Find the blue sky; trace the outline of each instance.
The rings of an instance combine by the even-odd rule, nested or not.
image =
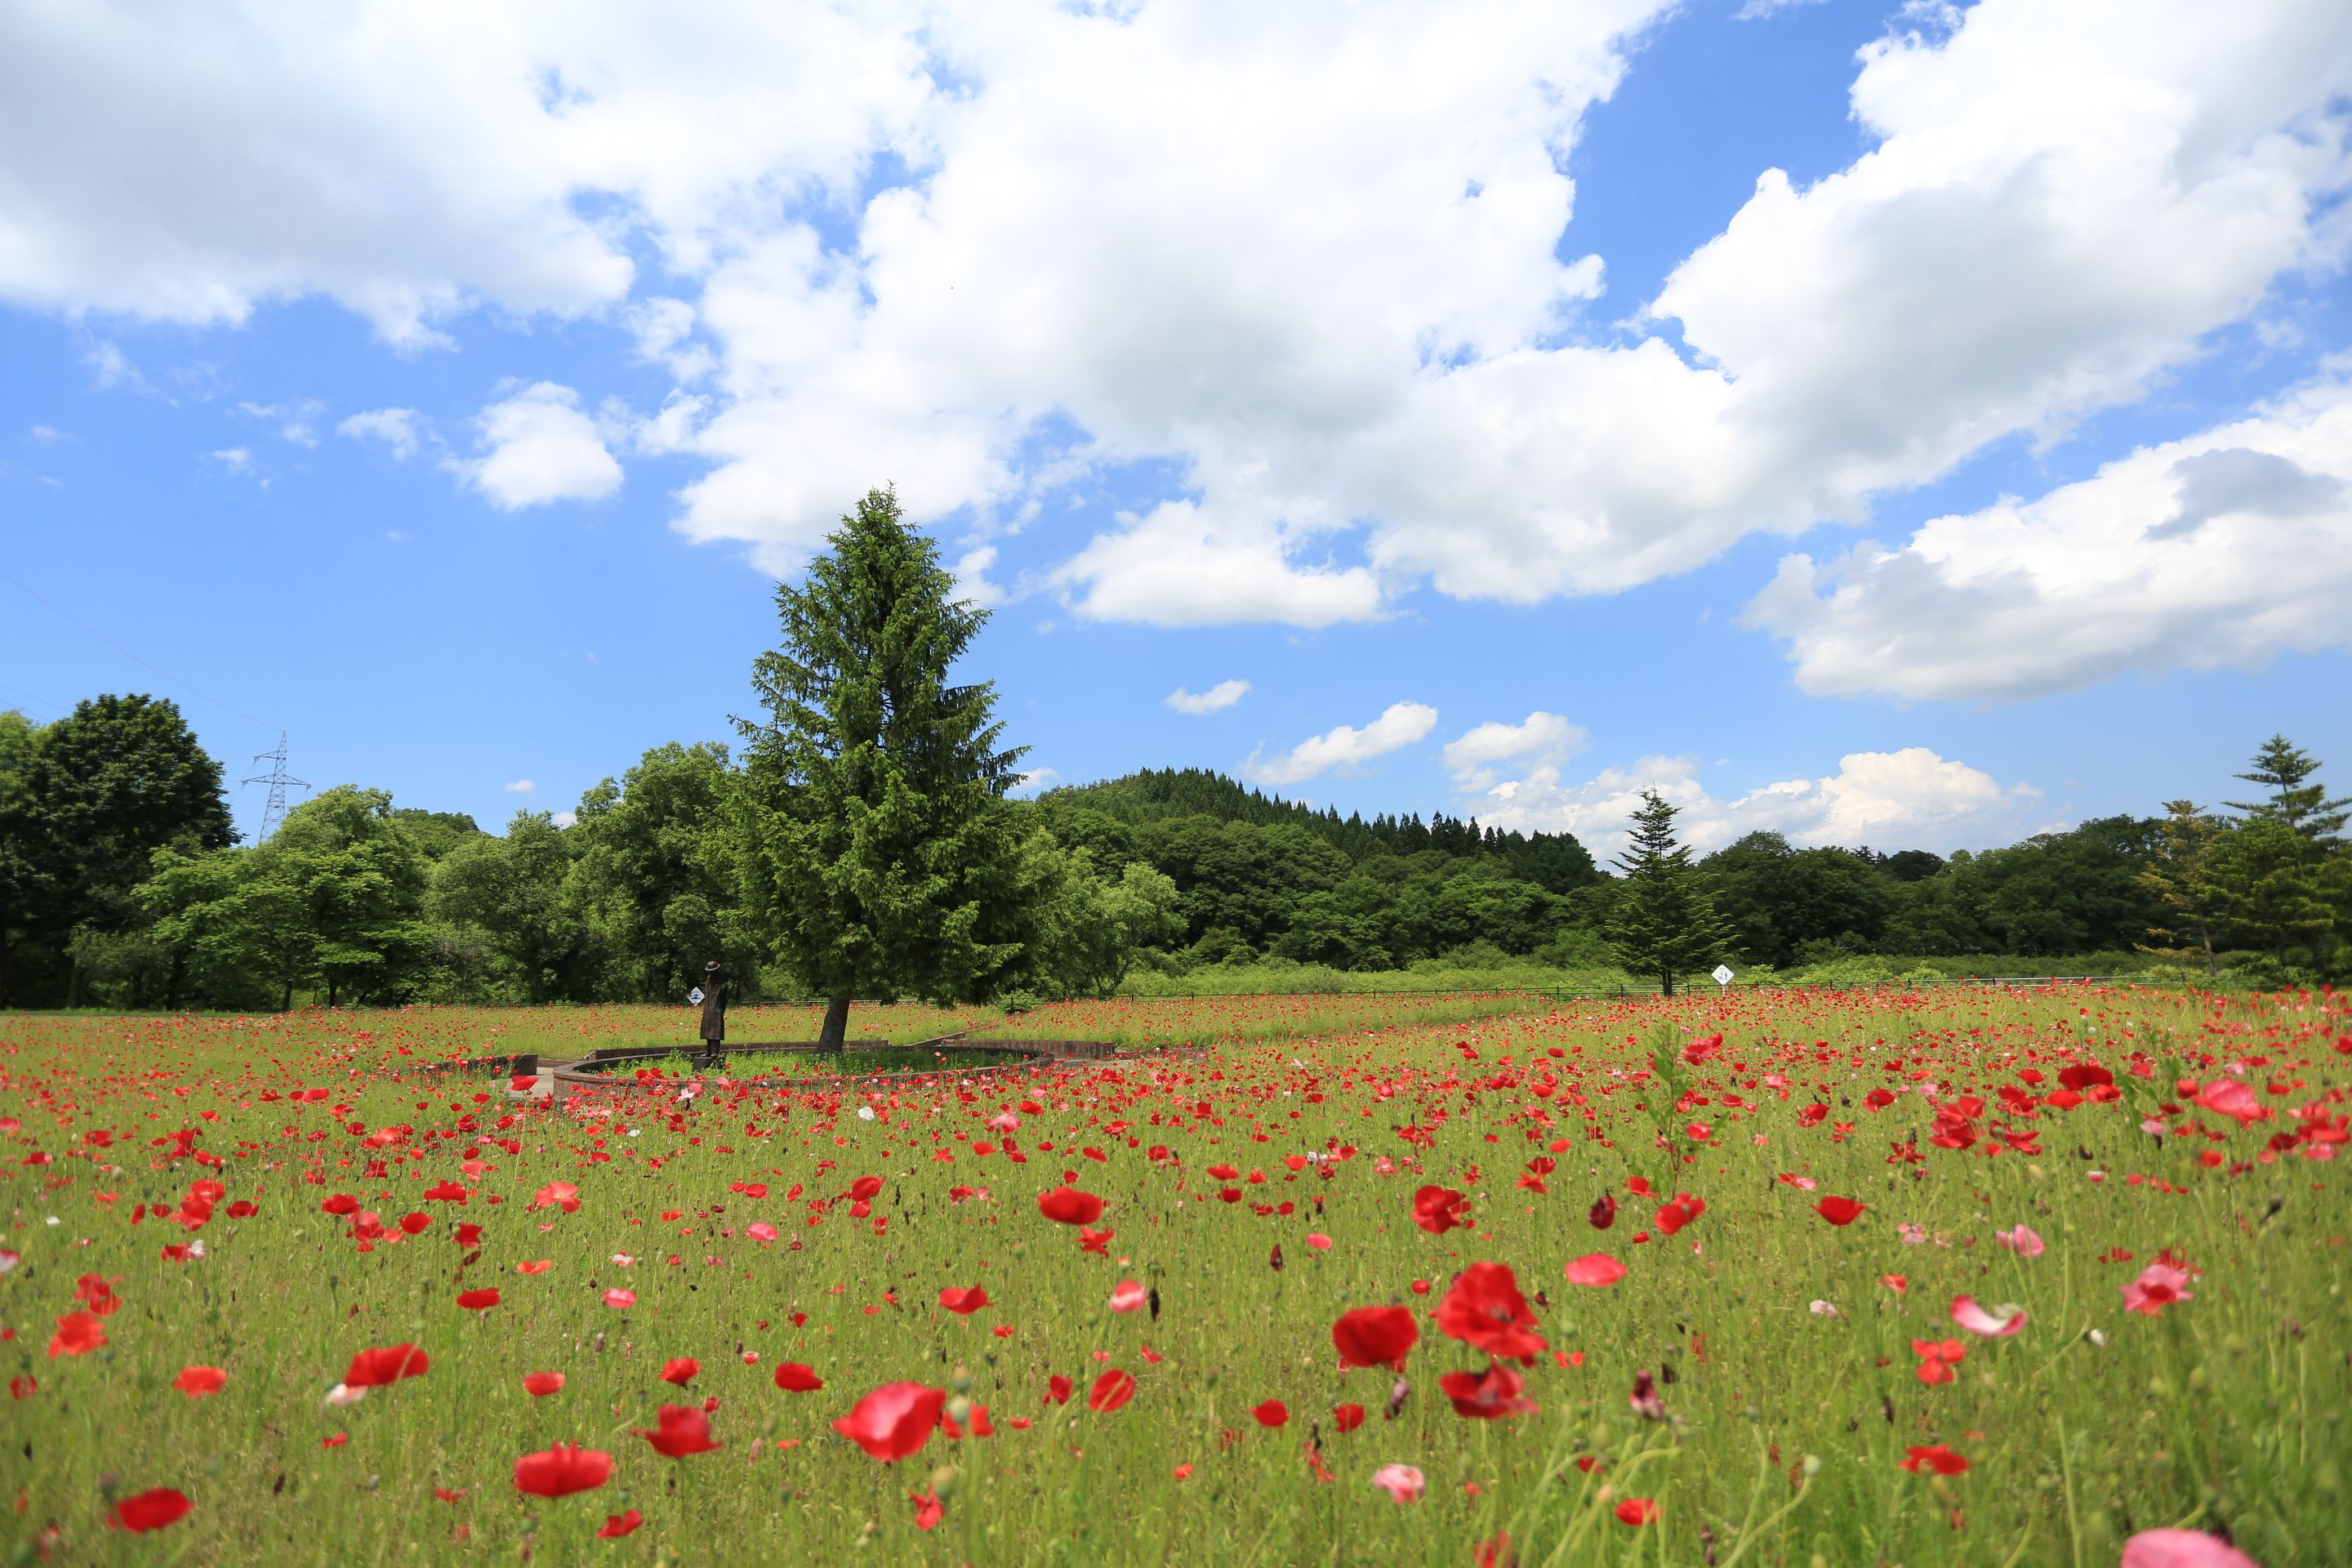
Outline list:
[[[1344,809],[1444,811],[1611,842],[1634,789],[1665,788],[1704,844],[1768,826],[1806,842],[1975,847],[2184,795],[2211,801],[2258,741],[2282,728],[2352,776],[2344,603],[2352,580],[2347,17],[2335,5],[1973,7],[1596,1],[1451,20],[1426,8],[1174,6],[709,11],[652,37],[624,10],[524,11],[496,38],[410,10],[383,12],[366,49],[304,9],[253,4],[206,23],[0,19],[0,52],[58,95],[1,91],[0,363],[0,699],[44,721],[99,690],[174,696],[234,779],[286,729],[294,773],[500,824],[517,808],[560,810],[654,743],[726,738],[774,623],[771,594],[866,483],[894,482],[995,618],[971,657],[1045,784],[1194,763]],[[1230,681],[1247,691],[1205,713],[1168,704]]]

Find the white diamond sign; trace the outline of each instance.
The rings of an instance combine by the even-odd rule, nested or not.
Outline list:
[[[1712,973],[1712,977],[1717,984],[1719,987],[1726,986],[1735,978],[1735,973],[1727,965],[1719,963]]]
[[[705,994],[698,985],[690,991],[687,999],[690,1005],[700,1005],[705,999]]]

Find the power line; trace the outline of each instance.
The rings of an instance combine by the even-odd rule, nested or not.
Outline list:
[[[279,728],[177,679],[53,602],[1,567],[0,576],[56,614],[158,676],[168,683],[232,714],[266,730],[276,730]],[[282,751],[284,731],[280,731]]]

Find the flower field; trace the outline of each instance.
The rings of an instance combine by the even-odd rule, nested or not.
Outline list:
[[[788,1093],[730,1086],[517,1099],[505,1081],[427,1070],[437,1058],[645,1042],[665,1020],[453,1010],[236,1019],[0,1016],[0,1368],[11,1560],[69,1563],[1290,1563],[2300,1564],[2343,1561],[2352,1535],[2352,1305],[2347,1299],[2352,1007],[2330,995],[2251,997],[2080,988],[1715,995],[1575,1005],[1352,997],[1087,1004],[1023,1016],[1018,1034],[1186,1047],[1017,1077]],[[865,1039],[923,1039],[952,1014],[871,1008]]]

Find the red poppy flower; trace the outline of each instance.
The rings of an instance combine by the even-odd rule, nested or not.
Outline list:
[[[1644,1526],[1654,1521],[1659,1515],[1659,1508],[1654,1500],[1643,1498],[1628,1498],[1618,1502],[1614,1510],[1615,1517],[1624,1524],[1636,1527]]]
[[[1546,1342],[1533,1332],[1538,1321],[1517,1287],[1514,1272],[1506,1265],[1482,1261],[1473,1263],[1456,1280],[1435,1311],[1438,1331],[1497,1357],[1529,1361],[1547,1347]]]
[[[404,1378],[424,1375],[430,1366],[425,1352],[413,1344],[404,1343],[387,1347],[364,1350],[355,1354],[341,1382],[348,1389],[388,1385]]]
[[[1038,1201],[1039,1212],[1048,1220],[1066,1225],[1089,1226],[1102,1215],[1104,1201],[1097,1196],[1063,1184],[1043,1194]]]
[[[186,1516],[194,1506],[184,1495],[173,1489],[160,1487],[123,1500],[112,1510],[109,1521],[113,1528],[142,1533],[167,1526]]]
[[[98,1318],[89,1312],[78,1310],[57,1319],[57,1330],[47,1346],[47,1353],[51,1360],[60,1355],[79,1356],[107,1344],[109,1341]]]
[[[1523,1396],[1524,1379],[1507,1366],[1495,1362],[1482,1374],[1458,1371],[1443,1375],[1439,1380],[1441,1391],[1451,1400],[1457,1414],[1469,1418],[1492,1419],[1537,1410],[1536,1403]]]
[[[1686,1193],[1678,1193],[1675,1199],[1659,1206],[1656,1216],[1658,1226],[1665,1235],[1672,1236],[1701,1215],[1706,1208],[1705,1201]]]
[[[1333,1325],[1332,1337],[1342,1368],[1387,1366],[1401,1373],[1411,1348],[1417,1342],[1419,1332],[1412,1311],[1399,1305],[1352,1309],[1341,1315]]]
[[[643,1516],[638,1510],[632,1508],[620,1514],[608,1516],[605,1524],[595,1532],[598,1538],[615,1539],[626,1536],[640,1528],[643,1522]]]
[[[360,1206],[355,1197],[345,1194],[337,1194],[331,1195],[320,1204],[321,1211],[331,1215],[343,1216],[355,1214]]]
[[[566,1374],[559,1372],[534,1372],[524,1375],[521,1382],[527,1392],[535,1397],[543,1397],[559,1392],[566,1384]]]
[[[1089,1393],[1087,1402],[1089,1409],[1098,1413],[1108,1413],[1125,1406],[1132,1398],[1136,1385],[1133,1375],[1115,1367],[1098,1377]]]
[[[939,1298],[940,1304],[950,1311],[961,1315],[969,1315],[992,1303],[983,1287],[961,1288],[950,1287],[941,1290]]]
[[[625,1310],[634,1306],[636,1300],[635,1292],[630,1289],[615,1287],[604,1290],[602,1299],[606,1306],[615,1310]]]
[[[856,1177],[853,1182],[847,1194],[853,1202],[867,1202],[880,1193],[884,1184],[882,1178],[871,1175]]]
[[[824,1386],[824,1381],[815,1374],[811,1367],[801,1363],[787,1363],[778,1365],[774,1374],[774,1384],[780,1389],[787,1392],[803,1393],[817,1391]]]
[[[516,1462],[514,1479],[518,1489],[527,1494],[551,1499],[603,1487],[610,1478],[613,1466],[612,1454],[604,1451],[585,1449],[576,1444],[562,1444],[549,1450],[524,1456]]]
[[[667,1360],[659,1376],[661,1381],[682,1386],[698,1373],[700,1366],[699,1361],[693,1358],[674,1358]]]
[[[1626,1272],[1624,1266],[1611,1255],[1596,1253],[1583,1256],[1570,1262],[1564,1269],[1565,1278],[1571,1283],[1592,1288],[1607,1288],[1622,1279]]]
[[[1925,1447],[1907,1447],[1907,1458],[1899,1462],[1902,1468],[1915,1473],[1928,1469],[1938,1475],[1949,1476],[1964,1472],[1970,1468],[1969,1461],[1942,1444]]]
[[[922,1494],[908,1493],[908,1498],[914,1508],[914,1522],[919,1530],[927,1531],[936,1527],[944,1517],[944,1505],[934,1492],[928,1491]]]
[[[1046,1402],[1056,1405],[1066,1405],[1074,1391],[1074,1385],[1069,1379],[1059,1374],[1050,1374],[1045,1397]]]
[[[531,1204],[527,1206],[533,1210],[552,1206],[566,1214],[575,1213],[580,1206],[577,1186],[567,1182],[556,1181],[538,1189]]]
[[[658,1430],[633,1429],[636,1435],[646,1437],[654,1449],[666,1457],[681,1458],[713,1450],[723,1445],[710,1437],[708,1415],[699,1407],[664,1404],[657,1411]]]
[[[1921,1383],[1931,1385],[1957,1381],[1957,1373],[1953,1370],[1966,1356],[1965,1345],[1958,1340],[1928,1341],[1916,1339],[1911,1342],[1914,1352],[1923,1359],[1916,1373]]]
[[[1847,1197],[1832,1195],[1823,1197],[1814,1206],[1821,1216],[1833,1226],[1842,1226],[1848,1225],[1864,1212],[1866,1206],[1864,1203]]]
[[[457,1305],[462,1309],[472,1310],[484,1310],[500,1304],[500,1294],[497,1288],[482,1288],[463,1291],[456,1299]]]
[[[402,1217],[398,1224],[401,1230],[411,1236],[419,1235],[433,1223],[432,1216],[420,1212],[411,1212]]]
[[[1331,1412],[1336,1430],[1343,1434],[1353,1430],[1361,1426],[1366,1416],[1365,1406],[1351,1403],[1336,1405]]]
[[[226,1385],[226,1376],[224,1369],[202,1365],[193,1365],[184,1368],[174,1382],[174,1386],[189,1397],[194,1398],[218,1393]]]
[[[1588,1220],[1594,1229],[1608,1230],[1613,1224],[1618,1205],[1612,1195],[1604,1192],[1596,1199],[1588,1211]]]
[[[1465,1194],[1432,1184],[1418,1188],[1413,1198],[1412,1218],[1415,1225],[1433,1235],[1441,1235],[1453,1228],[1466,1226],[1470,1223]]]
[[[551,1259],[520,1261],[517,1267],[518,1273],[529,1276],[535,1276],[543,1274],[551,1268],[552,1264]]]
[[[1280,1428],[1287,1423],[1289,1414],[1286,1403],[1277,1399],[1271,1399],[1261,1403],[1253,1408],[1253,1415],[1261,1426],[1270,1428]]]
[[[858,1401],[847,1415],[835,1419],[832,1427],[879,1461],[892,1462],[910,1456],[924,1447],[936,1426],[947,1398],[945,1391],[908,1381],[881,1384]]]

